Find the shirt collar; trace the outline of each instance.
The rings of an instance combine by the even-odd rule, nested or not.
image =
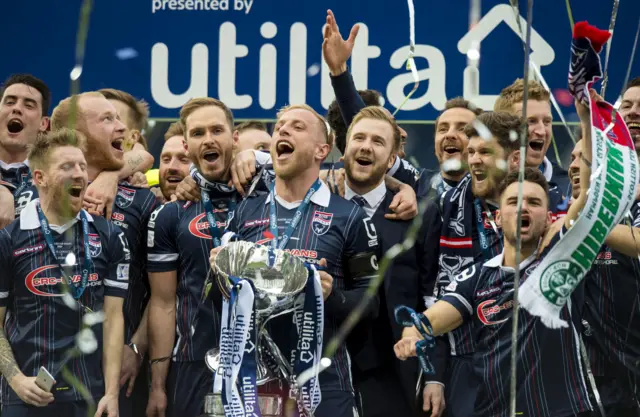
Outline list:
[[[362,196],[371,208],[377,208],[379,204],[386,195],[386,186],[383,180],[377,187],[363,195]],[[350,188],[345,179],[345,199],[351,200],[354,196],[359,195]]]
[[[321,181],[320,189],[313,194],[311,198],[311,202],[318,205],[325,207],[325,208],[329,206],[331,195],[329,188],[325,184],[325,183]],[[270,192],[265,200],[265,204],[268,204],[271,200],[271,194]]]
[[[488,268],[500,268],[504,270],[514,270],[510,267],[503,266],[504,254],[504,249],[500,254],[489,260],[482,265]],[[526,259],[521,262],[520,267],[521,270],[525,269],[528,266],[536,259],[537,255],[537,251],[530,256]]]
[[[29,202],[21,212],[20,215],[20,226],[21,230],[31,230],[36,229],[40,227],[40,221],[37,210],[36,206],[39,202],[39,199],[36,199]],[[93,217],[89,213],[85,211],[85,213],[89,222],[93,222]],[[80,214],[79,212],[75,219],[80,219]]]
[[[548,183],[549,182],[550,182],[553,176],[553,167],[551,161],[545,156],[541,165],[540,168]]]
[[[14,163],[8,164],[3,161],[0,160],[0,166],[3,170],[7,170],[19,168],[27,166],[25,167],[29,168],[28,160],[21,162]]]

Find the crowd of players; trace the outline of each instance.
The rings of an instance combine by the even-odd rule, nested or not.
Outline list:
[[[392,246],[404,240],[415,215],[423,216],[415,245],[393,261],[378,292],[320,380],[322,398],[316,417],[371,416],[508,416],[509,404],[512,296],[515,261],[517,171],[521,158],[526,158],[521,227],[523,280],[579,215],[588,188],[591,153],[589,110],[576,104],[583,132],[571,155],[568,174],[545,157],[553,136],[550,95],[538,82],[518,80],[503,89],[493,111],[483,112],[461,98],[450,99],[435,123],[435,152],[441,171],[418,170],[403,158],[407,134],[380,103],[377,91],[357,91],[346,65],[358,30],[344,40],[330,11],[322,47],[336,97],[326,119],[307,105],[291,105],[279,111],[272,136],[261,122],[235,124],[229,107],[215,98],[194,98],[184,105],[166,134],[159,162],[159,188],[150,188],[144,174],[154,164],[143,135],[148,116],[147,107],[124,91],[108,89],[65,98],[49,114],[51,95],[45,83],[29,74],[15,75],[5,81],[0,92],[0,241],[0,360],[2,416],[85,416],[92,402],[97,405],[96,416],[199,416],[213,380],[204,360],[205,353],[219,344],[221,293],[216,289],[203,300],[203,286],[227,233],[261,245],[284,234],[287,251],[319,267],[325,307],[324,340],[328,341],[361,299],[377,274],[377,261]],[[609,416],[639,416],[636,382],[640,371],[638,249],[639,205],[633,204],[633,226],[616,225],[569,306],[561,311],[571,326],[554,331],[523,310],[518,321],[517,410],[523,416],[597,416],[600,401]],[[426,313],[439,337],[434,358],[436,374],[421,379],[415,354],[416,330],[396,324],[393,309],[401,304]],[[640,78],[635,78],[624,90],[620,112],[638,148],[640,141]],[[285,350],[290,317],[271,325],[273,339]],[[528,124],[528,147],[524,156],[511,134]],[[43,366],[56,380],[49,392],[36,377]],[[338,165],[324,163],[334,145],[344,155]],[[265,391],[289,393],[282,383],[269,383]],[[276,237],[269,225],[271,208],[276,209]],[[526,120],[522,120],[524,90],[528,90]],[[487,140],[477,126],[486,126],[493,139]]]

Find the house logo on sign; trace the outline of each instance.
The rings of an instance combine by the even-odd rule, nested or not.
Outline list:
[[[518,13],[519,24],[512,6],[505,4],[501,4],[494,7],[463,37],[459,41],[457,45],[459,52],[466,55],[473,45],[478,45],[497,27],[503,22],[524,42],[527,28],[527,20]],[[498,95],[480,95],[480,77],[479,70],[474,66],[467,66],[464,71],[463,80],[463,95],[465,99],[469,100],[482,109],[492,110]],[[540,67],[551,64],[556,56],[553,49],[533,27],[531,33],[531,51],[530,60],[534,62]]]

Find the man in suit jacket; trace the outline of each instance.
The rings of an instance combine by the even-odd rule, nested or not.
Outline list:
[[[432,296],[437,274],[441,220],[437,207],[433,202],[429,201],[423,215],[423,221],[414,246],[394,260],[384,277],[384,282],[379,291],[380,301],[380,313],[376,319],[361,323],[349,337],[349,350],[352,356],[352,370],[364,417],[388,416],[392,415],[405,416],[420,415],[420,408],[416,399],[416,386],[418,381],[419,365],[417,361],[398,362],[393,353],[393,343],[401,338],[402,328],[394,320],[394,309],[400,305],[424,309],[428,298]],[[401,139],[397,124],[388,111],[381,107],[373,106],[362,109],[354,119],[348,131],[345,153],[345,167],[346,175],[345,198],[363,207],[375,226],[383,253],[404,240],[412,222],[389,220],[384,217],[395,194],[386,188],[384,178],[386,172],[393,163],[400,147]],[[425,409],[432,409],[433,417],[441,414],[443,406],[442,384],[429,377],[429,394],[425,396]],[[439,397],[432,392],[441,393]]]

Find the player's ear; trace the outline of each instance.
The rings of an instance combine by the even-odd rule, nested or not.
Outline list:
[[[501,214],[499,208],[495,213],[495,217],[496,225],[500,228],[502,228],[501,218]]]
[[[331,146],[330,145],[325,143],[320,145],[316,147],[316,158],[322,161],[326,159],[329,154],[331,150]]]
[[[35,184],[41,186],[47,186],[46,176],[42,170],[36,169],[32,171],[32,177]]]
[[[390,155],[388,162],[388,164],[387,168],[390,169],[392,168],[395,162],[397,155],[397,153],[393,152]]]

